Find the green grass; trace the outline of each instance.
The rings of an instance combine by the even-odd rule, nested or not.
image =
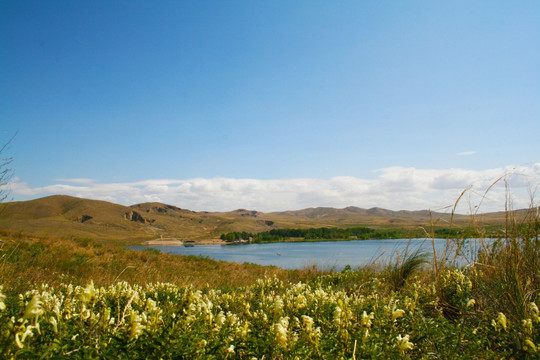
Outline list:
[[[415,274],[421,271],[423,266],[429,262],[428,258],[430,254],[426,252],[421,252],[419,248],[416,252],[409,252],[409,244],[403,254],[395,254],[394,259],[394,263],[387,268],[388,277],[388,281],[393,289],[397,291],[403,288],[407,281],[409,279]]]

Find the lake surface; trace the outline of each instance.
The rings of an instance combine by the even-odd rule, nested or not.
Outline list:
[[[166,253],[188,255],[198,255],[220,260],[242,263],[253,263],[263,265],[273,265],[287,269],[299,269],[309,266],[315,265],[323,269],[332,269],[340,270],[349,265],[354,268],[369,264],[376,260],[380,262],[389,262],[398,254],[403,254],[409,243],[409,253],[420,249],[427,252],[432,253],[432,244],[431,239],[385,239],[379,240],[328,241],[314,242],[295,242],[235,245],[197,245],[193,247],[152,245],[153,246],[130,246],[131,249],[142,250],[148,248],[153,248]],[[460,259],[460,263],[467,263],[470,259],[470,255],[475,253],[479,243],[474,240],[468,240],[466,252]],[[435,247],[438,254],[442,254],[447,242],[445,239],[435,239]]]

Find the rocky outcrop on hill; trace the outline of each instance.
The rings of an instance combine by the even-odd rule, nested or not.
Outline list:
[[[137,222],[144,224],[148,224],[153,222],[155,220],[151,220],[143,218],[140,214],[135,211],[125,212],[124,217],[125,219],[130,221]]]
[[[251,210],[242,209],[238,209],[233,212],[234,214],[239,215],[243,217],[258,217],[263,214],[262,213],[257,211]]]
[[[155,207],[151,209],[148,209],[147,212],[151,212],[148,210],[153,210],[158,213],[166,213],[172,210],[175,211],[181,211],[181,209],[177,207],[170,205],[164,205],[166,206],[159,207]]]
[[[169,214],[173,215],[182,214],[196,214],[196,212],[190,210],[186,210],[175,206],[155,202],[153,203],[146,203],[138,204],[130,206],[131,208],[141,212],[151,213],[156,214]]]
[[[93,217],[89,215],[84,214],[72,220],[78,222],[83,223],[87,221],[92,219]]]
[[[93,217],[89,215],[83,214],[81,217],[81,218],[80,222],[83,223],[93,218]]]

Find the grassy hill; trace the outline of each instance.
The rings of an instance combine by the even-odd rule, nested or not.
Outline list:
[[[89,238],[107,242],[124,243],[139,243],[143,241],[163,237],[198,240],[207,239],[217,239],[221,234],[236,231],[255,233],[273,229],[296,228],[365,226],[382,229],[411,229],[421,226],[428,226],[438,219],[438,226],[447,227],[451,219],[448,214],[434,213],[427,211],[393,211],[379,208],[363,209],[356,207],[349,207],[342,209],[323,207],[311,208],[295,211],[264,213],[253,210],[242,209],[226,212],[197,212],[155,202],[124,206],[103,201],[92,200],[60,195],[55,195],[34,200],[6,203],[1,205],[0,214],[0,229],[11,231],[68,238],[70,237]],[[481,214],[483,224],[503,224],[505,220],[505,213]],[[471,217],[457,214],[451,221],[455,226],[466,226],[471,223]]]
[[[128,215],[133,212],[131,208],[103,201],[91,200],[59,195],[28,201],[4,203],[0,212],[0,228],[12,231],[19,231],[27,233],[65,237],[70,236],[109,239],[144,238],[151,237],[153,232],[150,226],[141,222],[127,220]]]

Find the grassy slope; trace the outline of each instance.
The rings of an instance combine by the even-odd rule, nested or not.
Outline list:
[[[166,282],[182,286],[192,285],[196,288],[210,287],[215,288],[225,288],[243,286],[253,283],[256,279],[275,276],[283,281],[296,281],[305,280],[317,273],[314,269],[303,271],[294,271],[251,264],[242,264],[220,261],[202,257],[170,255],[156,251],[135,251],[114,245],[99,243],[89,239],[66,239],[50,237],[41,237],[0,231],[0,285],[11,292],[23,292],[39,284],[57,285],[61,283],[71,283],[75,285],[87,284],[92,279],[98,286],[107,286],[119,281],[126,281],[132,284],[144,285],[149,283]]]
[[[8,203],[3,205],[0,214],[0,228],[12,231],[21,231],[27,233],[65,237],[72,236],[108,239],[123,239],[127,237],[142,238],[152,236],[147,226],[140,223],[125,220],[123,215],[131,210],[127,207],[102,201],[82,199],[66,196],[51,196],[45,198],[29,201]],[[93,218],[83,223],[79,221],[84,214]]]

